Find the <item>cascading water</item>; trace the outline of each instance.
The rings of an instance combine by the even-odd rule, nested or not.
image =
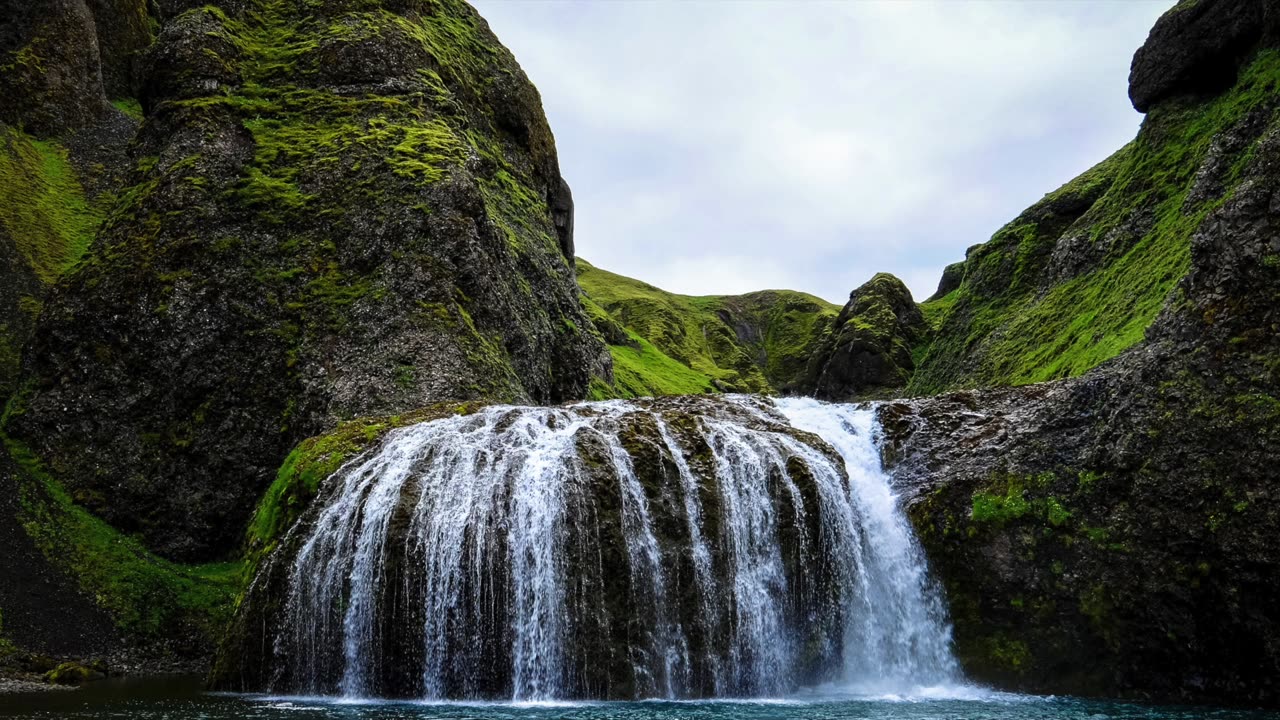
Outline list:
[[[836,684],[879,693],[952,683],[958,677],[943,603],[878,461],[873,411],[811,400],[715,399],[588,403],[560,408],[497,407],[393,431],[378,447],[344,466],[328,480],[313,512],[286,537],[264,574],[278,573],[279,597],[272,603],[252,599],[272,582],[260,575],[247,605],[262,604],[263,627],[278,623],[264,684],[275,691],[362,696],[517,699],[753,696],[786,694],[803,685]]]
[[[874,411],[853,406],[828,404],[810,399],[786,399],[777,402],[780,410],[796,428],[814,433],[833,446],[843,456],[858,517],[857,571],[846,598],[848,605],[842,683],[869,692],[898,692],[911,687],[950,685],[958,681],[959,670],[951,648],[951,632],[941,591],[929,576],[924,554],[897,502],[890,480],[882,470],[880,454],[875,443],[876,426]]]

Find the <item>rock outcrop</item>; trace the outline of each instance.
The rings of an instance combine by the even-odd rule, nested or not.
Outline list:
[[[800,388],[800,392],[826,400],[843,401],[886,395],[905,386],[914,370],[913,349],[925,336],[927,328],[924,316],[904,284],[892,275],[880,273],[850,294],[850,299],[837,317],[829,334],[825,336],[809,359],[805,381]]]
[[[1124,164],[1162,156],[1192,158],[1158,219],[1148,216],[1150,194],[1162,192],[1151,177],[1137,185],[1103,166],[1096,177],[1117,176],[1099,201],[1077,186],[1030,211],[1070,228],[1040,262],[1044,274],[1025,278],[1077,276],[1119,243],[1131,257],[1163,232],[1185,244],[1165,248],[1185,255],[1185,271],[1138,343],[1082,377],[1015,388],[972,391],[886,404],[881,409],[887,462],[892,466],[933,566],[947,587],[961,660],[975,679],[1026,690],[1275,706],[1280,702],[1273,679],[1280,671],[1280,604],[1273,589],[1280,574],[1280,517],[1275,500],[1280,452],[1280,151],[1280,69],[1275,48],[1254,46],[1235,86],[1217,96],[1156,102]],[[1105,209],[1131,218],[1119,227],[1152,227],[1143,236],[1103,233],[1089,246],[1071,245],[1069,238]],[[971,254],[963,286],[976,292],[999,256],[980,249]],[[1048,346],[1038,362],[1047,363],[1068,348]],[[1188,122],[1211,130],[1208,135],[1187,134]],[[1120,285],[1134,297],[1141,286]],[[941,331],[956,329],[954,314]],[[1086,204],[1084,220],[1071,219]]]
[[[140,84],[146,119],[133,150],[135,168],[86,260],[48,301],[27,356],[24,391],[4,430],[30,447],[82,505],[174,559],[222,558],[237,546],[251,509],[291,446],[347,417],[403,411],[451,398],[550,403],[585,397],[591,377],[609,378],[609,359],[582,311],[571,263],[571,206],[536,90],[478,15],[463,2],[325,3],[322,9],[271,0],[227,1],[215,4],[162,3],[165,18]],[[90,22],[78,9],[66,17]]]
[[[965,265],[964,261],[947,265],[944,269],[935,293],[926,300],[926,303],[938,300],[948,295],[959,288],[964,278]]]
[[[1220,92],[1232,85],[1243,62],[1261,39],[1275,40],[1280,29],[1280,8],[1271,2],[1256,0],[1183,0],[1157,21],[1144,45],[1134,54],[1129,77],[1129,95],[1135,108],[1144,114],[1157,102],[1179,94],[1199,94]]]

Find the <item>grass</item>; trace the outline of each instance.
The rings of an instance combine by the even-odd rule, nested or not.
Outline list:
[[[111,104],[118,110],[135,121],[141,122],[144,118],[144,113],[140,103],[137,99],[131,98],[119,98],[111,101]]]
[[[100,214],[88,201],[63,148],[54,141],[37,140],[14,128],[4,128],[0,133],[0,223],[15,244],[23,259],[43,283],[50,285],[77,264],[85,253],[102,218]]]
[[[121,533],[77,505],[63,487],[47,473],[38,459],[22,444],[0,434],[10,458],[16,467],[23,526],[50,562],[65,568],[133,640],[142,642],[184,638],[212,648],[229,618],[240,583],[242,567],[240,563],[184,565],[162,559],[149,552],[139,541]]]
[[[1242,74],[1235,89],[1207,102],[1166,103],[1152,109],[1137,138],[1130,145],[1050,195],[970,253],[960,289],[923,307],[937,331],[934,342],[915,351],[920,363],[909,388],[912,393],[929,394],[963,387],[1024,384],[1079,375],[1138,344],[1190,265],[1190,238],[1210,213],[1229,198],[1243,166],[1251,157],[1252,147],[1230,156],[1222,193],[1195,205],[1187,200],[1212,140],[1256,109],[1269,106],[1280,88],[1280,53],[1272,50],[1262,52]],[[1079,273],[1054,282],[1045,276],[1053,250],[1062,236],[1080,237],[1098,260]]]
[[[407,414],[376,418],[363,418],[343,423],[329,433],[303,441],[288,455],[272,484],[263,495],[246,531],[246,558],[244,576],[246,582],[252,578],[262,558],[271,552],[283,535],[297,520],[315,496],[324,480],[395,428],[455,414],[469,414],[480,407],[479,403],[443,403]]]
[[[670,293],[643,282],[594,267],[579,258],[578,279],[589,300],[588,313],[625,328],[627,337],[610,339],[620,394],[684,394],[714,391],[717,387],[750,392],[775,392],[798,380],[805,368],[812,348],[828,329],[840,308],[808,294],[784,290],[769,290],[737,296],[688,296]],[[736,328],[747,327],[752,335],[741,337]]]

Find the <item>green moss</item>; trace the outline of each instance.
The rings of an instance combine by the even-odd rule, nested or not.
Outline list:
[[[134,120],[140,122],[144,119],[144,113],[140,103],[137,99],[131,98],[119,98],[111,101],[111,104],[118,110]]]
[[[136,641],[153,641],[168,638],[186,638],[212,648],[230,615],[242,571],[239,562],[188,566],[167,561],[150,553],[136,539],[124,535],[74,503],[69,494],[49,475],[36,457],[21,444],[1,434],[8,454],[17,467],[21,523],[50,561],[64,568],[113,617],[121,629]]]
[[[608,338],[622,395],[709,393],[717,388],[751,392],[771,392],[787,388],[799,379],[817,342],[827,333],[840,308],[815,297],[799,292],[770,290],[738,296],[687,296],[670,293],[639,281],[599,269],[578,259],[578,280],[589,298],[585,305],[596,324],[615,324],[625,329],[623,336]],[[739,334],[738,327],[748,329],[745,337]]]
[[[1017,639],[1010,638],[1003,634],[998,633],[985,638],[984,645],[984,664],[991,665],[1003,671],[1016,674],[1024,669],[1029,665],[1031,658],[1030,650],[1024,641]]]
[[[969,253],[962,286],[951,295],[924,308],[939,329],[933,342],[915,350],[920,361],[908,392],[927,394],[962,387],[1023,384],[1079,375],[1140,342],[1189,265],[1190,238],[1207,216],[1229,198],[1252,148],[1245,148],[1230,158],[1223,194],[1201,203],[1188,201],[1197,173],[1214,138],[1239,123],[1248,113],[1268,105],[1280,89],[1280,51],[1263,51],[1243,73],[1233,90],[1207,102],[1165,103],[1151,110],[1137,139],[1110,158],[1053,193]],[[1051,282],[1044,274],[1059,239],[1068,235],[1100,251],[1100,260],[1078,274]]]
[[[1072,513],[1063,506],[1059,500],[1053,497],[1049,497],[1046,501],[1047,511],[1047,520],[1055,527],[1063,525],[1070,520]]]
[[[101,218],[100,214],[88,201],[63,148],[54,142],[37,140],[12,127],[0,130],[0,223],[36,276],[46,284],[51,284],[77,264],[87,249]]]
[[[1024,498],[1021,486],[1010,485],[1004,494],[995,494],[980,492],[974,494],[971,516],[971,520],[976,523],[990,523],[1003,524],[1023,517],[1031,511],[1031,504]]]

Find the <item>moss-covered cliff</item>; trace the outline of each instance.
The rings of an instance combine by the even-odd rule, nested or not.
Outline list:
[[[458,2],[334,2],[304,6],[275,0],[230,1],[188,9],[167,2],[159,36],[145,59],[141,101],[146,117],[132,149],[134,165],[86,260],[46,304],[28,359],[21,413],[11,413],[5,432],[27,444],[82,505],[172,558],[221,558],[236,547],[251,507],[292,445],[344,418],[406,410],[451,398],[551,402],[585,397],[591,377],[609,378],[608,359],[580,305],[572,268],[571,205],[536,91],[472,8]]]
[[[886,273],[880,273],[852,292],[848,302],[838,315],[829,333],[824,336],[810,354],[804,379],[797,388],[806,394],[827,400],[847,401],[879,396],[889,396],[901,390],[912,376],[914,365],[913,353],[917,345],[927,337],[929,327],[923,314],[906,287],[898,278]]]
[[[1196,86],[1174,93],[1151,108],[1135,140],[1092,169],[1052,193],[996,233],[991,240],[968,250],[958,287],[924,305],[939,325],[935,336],[918,350],[923,355],[907,390],[914,394],[930,394],[951,389],[1022,384],[1079,375],[1141,342],[1179,280],[1188,273],[1192,239],[1242,185],[1280,91],[1280,54],[1246,44],[1229,46],[1238,59],[1226,91],[1204,96]],[[1164,44],[1183,42],[1175,37]]]
[[[688,296],[671,293],[639,281],[597,268],[579,260],[578,279],[587,296],[586,303],[610,347],[617,381],[614,388],[600,387],[600,394],[628,397],[726,391],[749,392],[794,392],[802,385],[810,356],[830,329],[838,307],[813,296],[788,290],[769,290],[734,296]]]
[[[987,245],[970,251],[953,304],[912,387],[1017,382],[1077,373],[1112,358],[1079,378],[1010,389],[958,393],[885,405],[886,455],[908,495],[914,522],[951,601],[957,647],[966,668],[977,679],[1028,690],[1277,705],[1274,679],[1280,672],[1280,608],[1274,591],[1280,572],[1280,517],[1274,499],[1280,443],[1280,121],[1280,68],[1272,10],[1267,23],[1212,58],[1234,57],[1230,83],[1215,63],[1214,83],[1167,87],[1154,100],[1135,143],[1028,211]],[[1154,57],[1182,58],[1186,50],[1164,45],[1201,42],[1224,15],[1261,8],[1261,3],[1207,2],[1182,4],[1156,26],[1134,68]],[[1200,77],[1193,69],[1169,68],[1170,76]],[[1200,25],[1175,15],[1197,9]]]

